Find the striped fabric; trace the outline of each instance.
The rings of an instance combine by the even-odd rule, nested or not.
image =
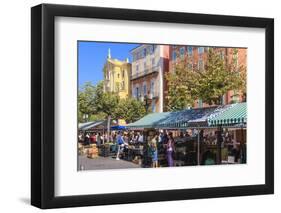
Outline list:
[[[233,105],[218,115],[208,119],[208,122],[210,126],[230,126],[238,124],[243,124],[247,123],[247,103],[246,102],[242,103],[232,104]]]
[[[127,124],[127,128],[132,129],[155,128],[164,129],[180,129],[204,127],[206,128],[210,127],[212,128],[216,126],[230,126],[245,125],[246,123],[247,112],[246,111],[246,103],[239,103],[235,104],[207,107],[203,108],[189,109],[174,112],[154,113],[149,114],[137,121],[128,125]]]

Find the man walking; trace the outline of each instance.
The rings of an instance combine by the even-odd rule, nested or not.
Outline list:
[[[120,154],[121,147],[124,143],[124,139],[122,133],[120,132],[118,132],[116,144],[117,146],[117,151],[116,160],[120,160],[119,156]]]

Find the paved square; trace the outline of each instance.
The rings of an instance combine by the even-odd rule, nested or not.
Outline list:
[[[116,160],[115,158],[111,157],[99,157],[92,159],[87,157],[87,156],[82,155],[78,157],[78,168],[81,168],[82,165],[84,171],[85,170],[97,170],[112,169],[116,169],[141,168],[141,165],[136,164],[125,160],[119,159],[121,160]]]

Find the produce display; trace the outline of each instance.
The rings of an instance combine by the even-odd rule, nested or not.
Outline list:
[[[92,143],[91,148],[88,149],[88,152],[87,157],[90,158],[97,158],[98,156],[98,149],[96,145],[97,144],[93,144]]]

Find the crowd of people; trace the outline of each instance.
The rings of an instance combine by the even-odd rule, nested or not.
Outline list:
[[[144,165],[147,166],[147,165],[151,167],[155,168],[159,167],[158,160],[158,154],[160,149],[163,150],[164,148],[164,153],[166,156],[167,163],[170,168],[174,165],[173,159],[173,155],[175,151],[175,143],[172,132],[166,133],[168,132],[155,132],[151,135],[147,135],[147,143],[143,143],[144,139],[142,133],[138,132],[139,133],[133,134],[131,138],[130,135],[122,133],[123,132],[118,132],[117,137],[116,144],[118,145],[116,159],[117,160],[121,159],[119,157],[120,154],[128,144],[127,142],[128,142],[127,138],[129,138],[129,144],[136,144],[140,143],[144,146],[143,155]]]
[[[124,151],[125,152],[129,145],[137,145],[143,147],[143,152],[142,157],[144,160],[144,164],[155,168],[159,167],[158,158],[159,150],[163,151],[163,148],[165,153],[168,166],[171,167],[174,165],[173,161],[173,157],[175,150],[175,143],[173,133],[164,131],[155,132],[151,135],[147,135],[147,143],[144,143],[144,136],[142,132],[136,132],[130,131],[132,132],[122,131],[112,131],[108,138],[106,133],[104,134],[93,132],[92,133],[88,132],[85,133],[81,132],[79,134],[78,141],[84,145],[88,145],[95,144],[99,147],[103,144],[110,142],[116,145],[115,146],[116,160],[120,160],[120,156],[124,157],[123,156]]]
[[[98,132],[85,132],[87,133],[80,132],[79,137],[79,142],[85,145],[95,144],[99,147],[106,143],[110,143],[113,148],[112,150],[116,160],[125,159],[124,156],[128,155],[129,147],[142,147],[141,155],[140,153],[139,156],[141,158],[143,167],[152,167],[154,168],[159,167],[159,154],[161,154],[161,159],[165,159],[166,166],[171,167],[175,166],[174,161],[177,160],[176,155],[176,146],[182,143],[186,151],[196,150],[188,156],[185,154],[183,161],[189,165],[198,165],[197,156],[192,156],[192,154],[196,154],[197,134],[200,134],[201,145],[205,147],[200,148],[201,151],[199,164],[204,165],[217,164],[217,159],[214,149],[208,149],[209,145],[218,140],[216,134],[203,134],[203,131],[195,132],[197,131],[191,132],[188,131],[184,132],[177,132],[180,134],[174,135],[174,131],[162,130],[157,131],[152,131],[145,134],[145,137],[142,131],[112,131],[110,135]],[[238,159],[241,159],[241,163],[246,163],[246,147],[241,145],[238,146],[237,143],[227,131],[223,136],[222,139],[221,147],[231,146],[226,149],[226,155],[234,156],[234,162],[238,162]],[[187,141],[193,139],[194,143]],[[188,147],[190,145],[194,147]]]

